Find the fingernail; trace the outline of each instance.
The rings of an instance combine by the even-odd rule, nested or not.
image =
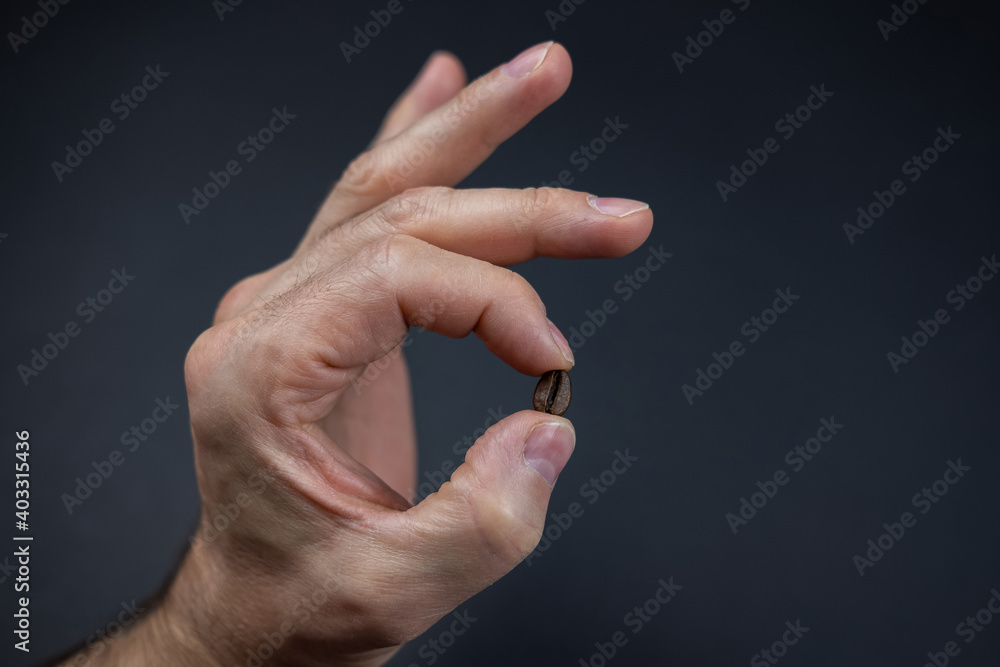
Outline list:
[[[549,49],[555,43],[550,41],[535,46],[528,49],[503,66],[501,70],[505,75],[516,78],[523,77],[538,68],[544,60]]]
[[[566,422],[550,422],[535,426],[530,432],[526,440],[523,455],[526,463],[543,477],[550,486],[554,486],[556,480],[573,452],[575,445],[575,430]]]
[[[552,337],[559,347],[562,354],[567,361],[572,364],[575,364],[575,359],[571,348],[568,342],[558,328],[552,321],[547,319],[547,320]]]
[[[592,196],[587,200],[594,209],[603,214],[619,217],[623,217],[639,211],[649,209],[649,204],[634,200],[615,198],[600,198]]]

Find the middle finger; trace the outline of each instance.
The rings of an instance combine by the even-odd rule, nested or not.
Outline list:
[[[620,257],[638,248],[651,232],[653,216],[647,204],[633,200],[595,197],[582,192],[553,188],[458,190],[442,187],[427,187],[409,190],[378,207],[365,216],[350,220],[343,226],[330,232],[368,240],[386,233],[403,233],[449,251],[503,266],[513,265],[540,256],[564,258]]]

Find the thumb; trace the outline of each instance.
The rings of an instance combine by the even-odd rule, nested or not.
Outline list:
[[[433,586],[427,594],[439,596],[445,613],[509,572],[535,549],[541,537],[552,487],[575,447],[575,432],[569,420],[536,411],[521,411],[492,426],[468,451],[465,461],[438,491],[404,514],[408,522],[409,563],[413,570],[415,587]]]

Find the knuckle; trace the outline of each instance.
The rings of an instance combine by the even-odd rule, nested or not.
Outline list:
[[[189,349],[184,362],[184,374],[188,395],[192,405],[197,397],[209,390],[209,386],[213,378],[217,377],[219,369],[232,342],[231,328],[224,325],[218,325],[206,330],[200,334]]]
[[[541,522],[524,517],[518,509],[505,498],[483,494],[476,498],[470,499],[469,504],[472,518],[485,548],[501,562],[503,568],[509,569],[527,557],[539,544],[544,526]]]
[[[213,318],[213,325],[219,324],[236,316],[247,307],[266,279],[265,274],[257,274],[243,279],[233,285],[220,300]]]
[[[544,187],[540,188],[528,188],[523,191],[523,197],[519,198],[522,206],[522,215],[528,219],[533,219],[549,212],[556,202],[557,195],[555,189],[551,188]]]
[[[484,455],[483,437],[475,443],[466,455],[466,464],[458,469],[452,478],[455,489],[462,500],[481,547],[498,565],[496,574],[501,575],[525,558],[536,548],[541,538],[544,527],[544,513],[533,512],[516,496],[485,486],[480,480],[489,478],[476,472],[482,466],[488,466]]]
[[[290,266],[294,265],[298,259],[292,257],[264,271],[246,277],[234,284],[224,295],[218,304],[213,319],[213,326],[231,320],[252,309],[259,300],[259,295],[264,292],[273,290],[276,285],[280,285]]]
[[[402,229],[410,225],[430,219],[435,208],[435,204],[450,190],[444,187],[426,186],[411,188],[406,190],[398,196],[392,198],[381,207],[379,218],[394,230]]]
[[[344,270],[347,274],[354,275],[353,282],[363,287],[363,291],[373,298],[375,294],[385,294],[394,291],[393,285],[401,269],[419,261],[419,255],[424,244],[414,238],[404,234],[390,233],[375,237],[362,246],[350,259]]]
[[[373,241],[367,248],[367,255],[364,259],[365,263],[374,268],[391,269],[415,261],[421,245],[417,240],[410,236],[399,234],[389,234]]]
[[[537,292],[528,280],[520,274],[505,268],[506,275],[508,282],[508,288],[512,298],[519,298],[534,304],[542,304],[541,299]]]

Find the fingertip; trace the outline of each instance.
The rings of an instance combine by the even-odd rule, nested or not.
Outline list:
[[[568,52],[562,45],[557,42],[550,45],[544,60],[535,72],[531,73],[529,86],[533,90],[537,91],[537,95],[550,103],[561,97],[569,87],[573,70],[572,61]]]
[[[529,310],[500,324],[491,320],[486,327],[474,329],[476,335],[482,339],[487,349],[518,372],[535,377],[551,370],[571,370],[575,363],[572,350],[560,332],[541,312],[535,313]]]
[[[557,42],[550,41],[534,45],[519,54],[510,61],[499,66],[492,73],[493,81],[508,82],[513,81],[517,91],[517,104],[525,110],[531,110],[533,115],[562,96],[568,87],[572,74],[572,62],[566,49]]]
[[[601,256],[610,257],[621,257],[629,254],[639,248],[648,238],[652,230],[654,219],[650,206],[644,202],[634,200],[611,197],[599,197],[587,193],[586,202],[590,209],[601,215],[595,216],[591,215],[590,219],[596,224],[596,245],[603,250]]]
[[[567,87],[573,73],[573,66],[571,57],[566,48],[556,41],[550,49],[546,59],[547,63],[551,62],[554,73],[565,80]]]
[[[411,91],[413,95],[413,101],[422,115],[437,108],[452,98],[466,85],[467,79],[463,65],[458,58],[448,51],[435,51],[428,59],[414,83]]]
[[[447,50],[436,50],[431,55],[428,60],[436,63],[440,62],[442,67],[447,67],[450,71],[454,73],[456,79],[461,80],[463,87],[467,80],[466,70],[460,59],[453,53]]]
[[[648,239],[652,231],[654,218],[650,208],[632,213],[615,224],[607,226],[606,232],[610,238],[607,245],[613,249],[612,257],[620,257],[630,254],[642,246]]]
[[[575,364],[575,358],[571,347],[565,337],[557,326],[550,319],[546,319],[553,339],[556,343],[565,361],[569,364],[569,368],[563,369],[569,371]]]
[[[576,436],[574,424],[564,417],[532,410],[524,409],[507,416],[491,426],[476,444],[483,444],[477,451],[475,445],[468,453],[475,459],[490,453],[485,450],[491,450],[494,456],[501,455],[506,461],[505,466],[514,471],[526,466],[543,477],[551,487],[575,449]]]

